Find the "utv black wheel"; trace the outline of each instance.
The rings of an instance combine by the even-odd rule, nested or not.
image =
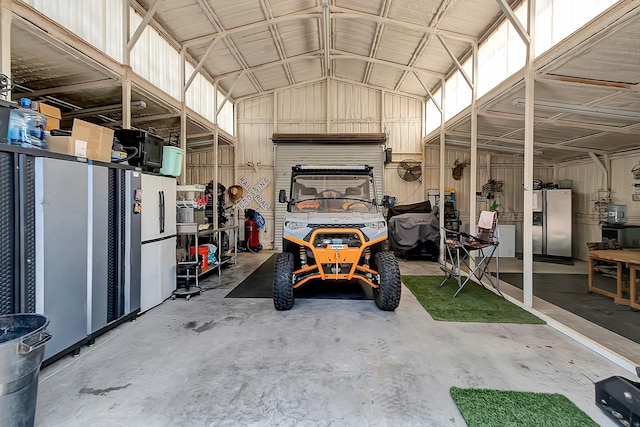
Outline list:
[[[274,270],[273,297],[274,307],[278,310],[282,311],[291,309],[294,304],[293,281],[294,261],[293,254],[289,252],[285,252],[277,255]]]
[[[401,280],[399,267],[396,258],[392,252],[378,252],[374,257],[374,261],[380,277],[378,289],[373,289],[374,300],[378,308],[385,311],[394,311],[399,305],[401,294]]]

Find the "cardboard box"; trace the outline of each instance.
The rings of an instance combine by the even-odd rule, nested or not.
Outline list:
[[[37,102],[37,110],[41,113],[46,116],[47,120],[46,130],[49,131],[53,129],[60,129],[61,112],[58,108],[45,104],[41,102]]]
[[[49,151],[105,162],[111,162],[111,152],[113,141],[114,131],[104,127],[83,121],[78,119],[73,119],[72,136],[48,136],[47,140]]]

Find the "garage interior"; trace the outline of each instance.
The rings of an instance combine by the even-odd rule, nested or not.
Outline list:
[[[43,312],[54,319],[66,310],[69,327],[51,324],[53,340],[63,335],[67,341],[48,347],[39,382],[35,425],[466,425],[448,393],[451,386],[562,393],[601,426],[616,424],[594,404],[594,382],[616,375],[635,379],[640,362],[640,333],[637,328],[640,288],[632,262],[606,271],[606,293],[588,288],[590,244],[620,245],[624,253],[640,253],[640,97],[640,1],[488,0],[178,0],[97,0],[87,1],[2,0],[0,16],[5,93],[15,102],[25,97],[57,109],[60,130],[76,130],[77,119],[112,130],[136,128],[158,136],[182,155],[178,169],[146,187],[142,176],[142,212],[149,208],[144,196],[160,190],[174,230],[169,239],[143,238],[139,266],[142,282],[141,309],[133,310],[135,297],[122,297],[122,312],[100,323],[95,320],[96,275],[111,266],[96,248],[112,236],[94,231],[111,227],[112,218],[99,220],[96,214],[111,195],[99,185],[101,177],[129,182],[127,167],[94,168],[91,159],[2,144],[3,187],[16,187],[34,177],[34,205],[19,200],[22,189],[9,193],[11,210],[38,210],[32,222],[45,230],[30,250],[28,229],[19,249],[47,261],[29,266],[6,244],[3,287],[20,281],[22,294],[3,296],[0,314]],[[474,234],[481,211],[498,211],[500,288],[508,300],[543,319],[547,325],[526,325],[441,322],[433,320],[405,286],[396,312],[381,312],[370,301],[323,298],[300,299],[292,311],[276,312],[270,298],[229,298],[228,294],[282,248],[282,219],[287,206],[278,202],[278,191],[288,189],[291,166],[299,163],[344,165],[365,162],[374,164],[376,186],[386,206],[452,201],[459,229]],[[556,190],[568,190],[570,222],[555,234],[567,252],[557,257],[538,246],[542,198]],[[197,242],[215,246],[209,268],[196,283],[203,291],[174,301],[178,263]],[[397,257],[402,275],[440,276],[444,241],[439,238],[440,256]],[[206,227],[182,233],[173,214],[193,193],[211,196],[195,204]],[[255,210],[263,220],[257,250],[246,250],[245,209]],[[570,309],[572,301],[597,301],[598,318]],[[3,215],[5,234],[20,227],[6,211]],[[70,167],[59,170],[49,166],[48,158]],[[153,295],[146,293],[144,279],[153,282]],[[447,225],[445,215],[438,215],[438,230]],[[89,194],[89,200],[78,201],[77,193]]]

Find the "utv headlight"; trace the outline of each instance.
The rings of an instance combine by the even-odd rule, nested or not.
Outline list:
[[[385,221],[377,221],[375,222],[365,223],[364,226],[376,230],[380,230],[385,228],[387,226],[386,225]]]
[[[309,225],[305,222],[293,221],[285,221],[284,225],[285,225],[286,228],[293,230],[297,230],[302,229],[307,227]]]

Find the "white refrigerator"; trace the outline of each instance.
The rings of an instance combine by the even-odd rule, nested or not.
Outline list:
[[[142,243],[141,256],[141,313],[161,303],[171,296],[176,287],[176,178],[144,173],[141,182],[142,193],[141,236]]]

